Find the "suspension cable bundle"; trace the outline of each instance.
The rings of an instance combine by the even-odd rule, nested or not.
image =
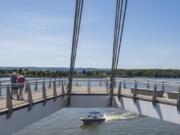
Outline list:
[[[70,68],[68,82],[69,80],[68,84],[67,93],[68,97],[67,101],[68,103],[66,104],[70,104],[70,97],[72,86],[72,81],[74,70],[75,62],[76,58],[76,54],[78,43],[79,34],[81,22],[82,15],[83,5],[83,0],[76,0],[75,12],[74,19],[74,26],[73,33],[72,46],[71,55]]]
[[[113,45],[112,62],[111,72],[110,83],[110,103],[108,104],[112,105],[112,101],[113,97],[114,86],[116,74],[119,58],[119,56],[121,45],[122,38],[124,26],[125,17],[126,13],[127,5],[128,0],[117,0],[116,5],[116,10],[115,21],[114,36]]]

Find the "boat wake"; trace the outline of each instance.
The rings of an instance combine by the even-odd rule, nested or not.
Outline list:
[[[119,112],[107,113],[104,114],[104,119],[105,117],[106,121],[119,120],[123,120],[130,119],[138,117],[138,114],[132,112],[128,112],[127,111],[123,112]]]

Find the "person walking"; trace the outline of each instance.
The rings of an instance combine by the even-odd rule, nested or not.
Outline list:
[[[17,82],[18,92],[19,90],[18,94],[18,98],[19,100],[23,100],[23,94],[22,94],[24,87],[25,79],[24,75],[19,74],[17,77],[17,81],[15,82]]]
[[[18,100],[17,86],[16,83],[17,77],[16,72],[13,72],[11,75],[10,82],[11,80],[11,97],[13,100],[13,95],[17,94],[16,95]]]

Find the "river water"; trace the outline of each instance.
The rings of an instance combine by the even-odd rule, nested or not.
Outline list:
[[[122,112],[115,108],[103,108],[99,109],[87,108],[86,109],[80,108],[64,108],[59,111],[54,113],[48,117],[45,118],[13,134],[14,135],[180,135],[179,131],[180,127],[180,125],[175,124],[163,121],[148,117],[144,116],[138,116],[137,114],[129,112]],[[83,126],[81,120],[80,122],[80,117],[84,116],[85,115],[90,111],[99,111],[105,114],[105,118],[108,120],[103,123],[96,125],[87,126]]]

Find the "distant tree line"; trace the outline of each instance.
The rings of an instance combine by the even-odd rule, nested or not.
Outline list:
[[[145,77],[162,78],[180,78],[180,70],[168,69],[165,70],[161,69],[118,69],[116,72],[117,77]],[[27,77],[67,77],[69,73],[67,72],[69,71],[53,71],[53,72],[48,70],[46,71],[31,71],[33,70],[18,68],[20,69],[12,70],[8,70],[6,69],[0,70],[0,77],[6,77],[10,76],[11,73],[15,71],[21,74],[23,74]],[[88,71],[85,69],[80,72],[77,72],[75,69],[74,76],[77,77],[106,77],[110,76],[110,70],[99,70],[101,69]]]
[[[132,69],[126,70],[128,69],[121,69],[123,70],[119,69],[121,70],[117,70],[117,76],[126,77],[145,77],[160,78],[180,78],[180,70],[170,69]]]
[[[1,70],[0,68],[0,77],[6,77],[10,76],[12,72],[16,72],[24,75],[27,77],[66,77],[70,74],[69,73],[68,71],[48,71],[50,70],[44,71],[31,71],[33,70],[18,68],[20,69],[12,70],[5,70],[7,69]],[[76,69],[74,72],[74,76],[77,77],[105,77],[111,74],[110,73],[110,72],[101,71],[101,70],[90,71],[82,70],[82,72],[76,72]]]

